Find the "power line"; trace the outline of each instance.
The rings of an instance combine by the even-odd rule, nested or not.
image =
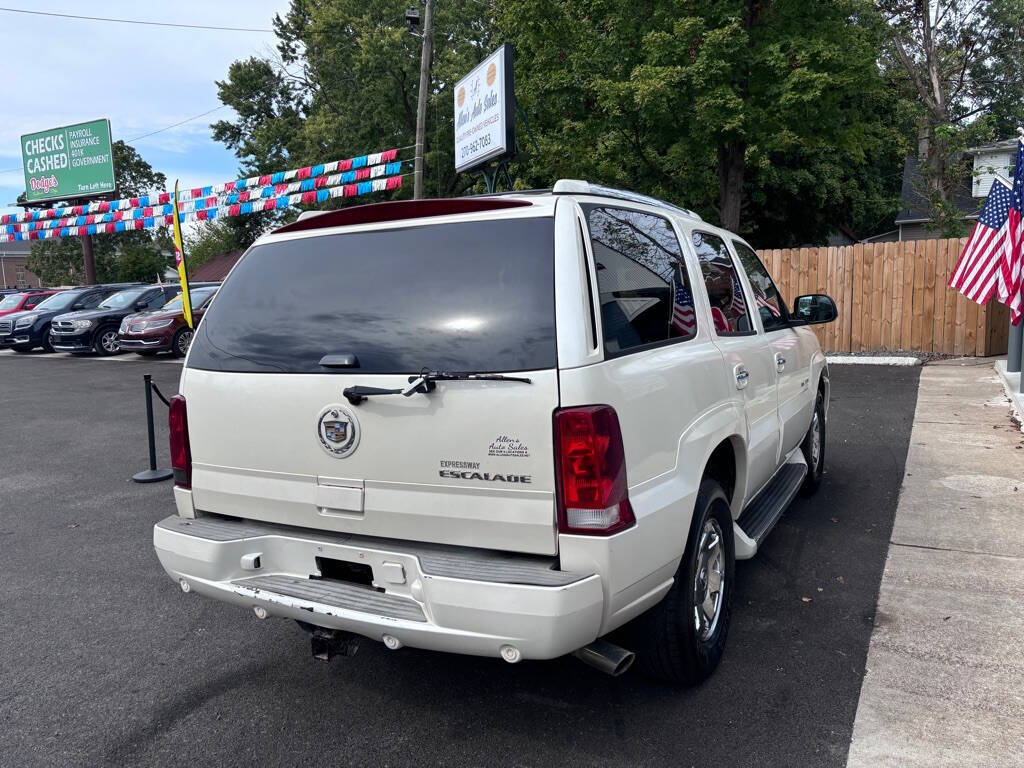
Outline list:
[[[125,140],[128,143],[135,142],[163,132],[172,128],[177,127],[225,108],[227,105],[223,104],[219,106],[207,111],[175,123],[140,136]]]
[[[271,33],[275,30],[260,28],[247,28],[190,24],[166,22],[159,22],[142,20],[78,15],[0,7],[0,11],[32,15],[104,22],[166,27],[209,30],[224,31]]]

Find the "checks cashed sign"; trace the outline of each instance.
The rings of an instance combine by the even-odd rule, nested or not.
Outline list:
[[[456,84],[454,91],[455,139],[455,167],[457,172],[470,170],[493,159],[511,155],[514,151],[515,102],[514,97],[513,54],[511,46],[504,45],[493,53]]]
[[[103,119],[48,130],[21,136],[27,203],[84,198],[115,192],[114,169],[110,125],[109,120]]]

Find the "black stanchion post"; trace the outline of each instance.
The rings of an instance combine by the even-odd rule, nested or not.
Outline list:
[[[149,463],[149,469],[138,472],[132,476],[132,480],[139,483],[148,483],[161,481],[169,479],[173,476],[173,471],[166,469],[158,469],[156,459],[155,433],[153,415],[152,390],[153,386],[150,374],[144,374],[145,397],[147,420]]]

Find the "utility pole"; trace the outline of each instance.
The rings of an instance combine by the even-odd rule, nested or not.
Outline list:
[[[95,264],[94,260],[91,236],[87,234],[80,236],[82,247],[84,267],[85,284],[90,285],[96,284]]]
[[[419,199],[423,197],[423,173],[427,106],[430,87],[430,74],[432,55],[432,13],[434,0],[425,0],[425,11],[423,31],[416,128],[415,158],[414,165],[414,198]]]

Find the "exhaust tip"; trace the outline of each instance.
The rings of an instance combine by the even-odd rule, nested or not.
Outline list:
[[[602,639],[598,639],[590,644],[576,651],[572,654],[585,663],[613,677],[617,677],[628,671],[635,660],[635,654],[631,651],[622,648]]]

